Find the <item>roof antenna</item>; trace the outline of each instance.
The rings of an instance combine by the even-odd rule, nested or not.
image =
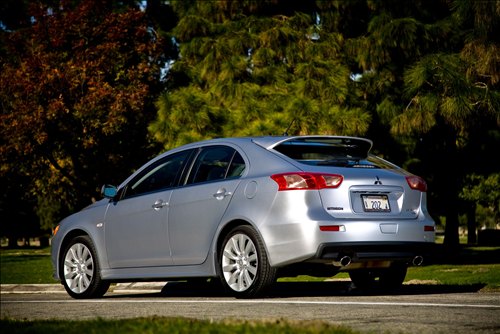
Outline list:
[[[296,119],[294,118],[289,125],[283,134],[283,136],[288,136],[288,132],[294,123]]]

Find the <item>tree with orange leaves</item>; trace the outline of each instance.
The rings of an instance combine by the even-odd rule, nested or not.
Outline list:
[[[147,125],[156,115],[154,101],[163,88],[162,71],[167,60],[166,43],[148,24],[147,16],[143,11],[129,7],[116,10],[111,1],[83,1],[76,5],[66,2],[57,8],[38,4],[32,7],[32,25],[23,29],[2,32],[0,87],[1,118],[0,133],[1,178],[8,181],[7,188],[14,193],[29,194],[44,227],[48,229],[64,214],[89,204],[92,196],[97,196],[102,182],[119,182],[137,165],[157,152],[148,134]],[[3,202],[20,202],[21,199],[3,198]],[[3,212],[8,220],[17,220]],[[24,190],[15,191],[22,184]]]

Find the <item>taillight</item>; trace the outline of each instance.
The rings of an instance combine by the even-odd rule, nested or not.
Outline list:
[[[343,176],[335,174],[309,173],[297,172],[299,173],[289,173],[275,174],[270,177],[278,184],[278,191],[289,190],[317,190],[327,188],[335,188],[339,187],[343,180]]]
[[[410,188],[424,192],[428,191],[427,190],[427,185],[425,181],[420,177],[413,175],[411,176],[406,176],[406,179]]]

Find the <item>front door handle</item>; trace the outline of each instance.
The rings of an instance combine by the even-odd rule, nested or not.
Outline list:
[[[153,209],[157,211],[158,211],[164,207],[169,205],[168,204],[168,203],[163,201],[162,199],[159,199],[155,201],[155,202],[152,206]]]

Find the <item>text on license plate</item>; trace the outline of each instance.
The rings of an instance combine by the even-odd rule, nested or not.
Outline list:
[[[364,210],[367,212],[389,212],[391,211],[388,198],[387,195],[361,195],[361,196],[363,203]]]

